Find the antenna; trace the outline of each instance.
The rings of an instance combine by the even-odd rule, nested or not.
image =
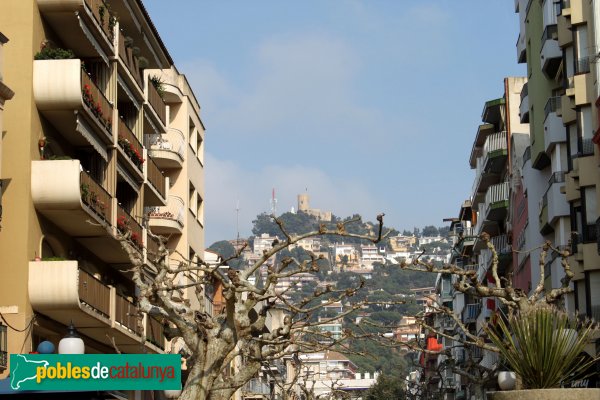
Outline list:
[[[236,205],[236,227],[237,235],[236,240],[237,238],[236,245],[239,243],[239,211],[240,209],[239,204],[239,200],[237,200]]]
[[[272,191],[272,197],[270,201],[271,210],[271,214],[274,215],[276,215],[277,207],[277,199],[275,193],[275,188],[273,188]]]

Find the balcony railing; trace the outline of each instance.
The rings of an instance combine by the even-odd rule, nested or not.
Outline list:
[[[109,40],[112,45],[114,34],[114,25],[116,21],[115,17],[113,16],[105,2],[102,0],[85,0],[86,5],[89,7],[97,23],[98,23]]]
[[[87,305],[108,318],[110,315],[110,288],[104,284],[98,279],[83,270],[79,269],[79,293],[80,301]]]
[[[547,118],[549,114],[554,112],[554,113],[559,109],[561,108],[561,96],[553,96],[555,97],[550,97],[546,103],[544,108],[545,118]]]
[[[579,74],[588,73],[590,72],[590,61],[591,61],[589,56],[584,57],[580,58],[576,61],[575,68],[575,74]]]
[[[147,172],[148,180],[161,196],[164,199],[166,195],[166,184],[165,177],[159,169],[155,162],[150,157],[147,161]]]
[[[467,323],[471,323],[476,321],[479,314],[480,314],[481,308],[481,303],[475,303],[471,304],[467,304],[465,308],[464,315],[464,322]]]
[[[85,171],[80,171],[80,188],[81,198],[84,204],[85,204],[96,214],[105,221],[109,223],[112,219],[111,197],[107,191],[99,184]]]
[[[146,211],[150,219],[165,219],[177,221],[183,228],[184,222],[185,203],[181,197],[169,195],[168,198],[167,206],[155,207],[148,207]]]
[[[494,152],[507,149],[507,136],[505,131],[489,135],[486,139],[483,149],[482,157],[487,163],[488,158],[493,155]]]
[[[82,80],[81,84],[82,88],[82,94],[83,102],[96,119],[108,132],[112,132],[112,121],[113,107],[104,94],[83,70],[81,73]]]
[[[269,395],[271,391],[269,385],[257,379],[252,379],[246,383],[243,388],[243,392],[254,394],[256,394]]]
[[[528,96],[528,83],[525,83],[522,88],[520,95],[521,102],[522,102],[524,98]]]
[[[116,305],[116,313],[115,320],[124,327],[130,330],[138,335],[142,335],[142,330],[138,321],[139,318],[138,313],[139,311],[137,307],[133,302],[118,294],[115,301]]]
[[[147,148],[159,150],[170,151],[178,154],[183,161],[185,158],[185,136],[180,130],[173,128],[169,128],[165,134],[156,134],[146,135],[145,145]]]
[[[142,239],[143,231],[141,225],[124,209],[118,204],[117,211],[117,228],[121,234],[125,234],[130,232],[130,242],[141,252],[143,248],[143,243]]]
[[[164,330],[163,326],[159,321],[152,317],[147,316],[146,321],[146,340],[150,341],[151,343],[164,350],[165,346],[165,341]]]
[[[118,143],[127,156],[137,168],[141,171],[144,162],[142,145],[135,135],[121,118],[119,118],[119,132]]]
[[[125,36],[122,31],[119,34],[119,56],[130,72],[139,86],[140,90],[143,86],[139,66],[137,58],[133,54],[133,50],[125,45]]]
[[[166,107],[164,102],[162,98],[159,94],[153,83],[148,78],[147,88],[148,86],[148,101],[164,125],[166,126]]]
[[[547,25],[543,32],[541,39],[541,41],[542,47],[546,41],[549,40],[557,40],[558,34],[558,29],[556,24],[550,24],[552,25]]]
[[[590,156],[594,155],[594,144],[591,138],[578,138],[578,151],[575,157],[579,157]]]

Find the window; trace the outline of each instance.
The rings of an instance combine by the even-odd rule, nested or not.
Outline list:
[[[202,136],[199,131],[196,134],[196,152],[198,160],[203,164],[203,140]]]
[[[202,197],[198,194],[197,197],[197,213],[196,215],[199,222],[203,225],[204,225],[204,205]]]
[[[194,187],[192,183],[190,181],[189,186],[188,207],[193,214],[197,216],[197,194]]]
[[[197,135],[197,131],[195,125],[191,119],[189,119],[189,120],[188,142],[195,154],[197,151],[196,147]]]

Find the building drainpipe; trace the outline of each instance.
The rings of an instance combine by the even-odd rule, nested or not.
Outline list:
[[[512,173],[513,173],[512,169],[511,156],[511,131],[510,108],[510,98],[508,86],[508,78],[504,78],[504,91],[506,100],[505,103],[506,122],[507,142],[507,147],[508,159],[507,157],[509,177],[512,178]]]

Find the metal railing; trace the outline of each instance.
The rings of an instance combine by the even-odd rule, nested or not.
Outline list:
[[[561,96],[553,96],[548,99],[546,103],[544,108],[545,118],[547,118],[549,114],[554,112],[554,113],[559,109],[561,108]]]
[[[164,330],[163,326],[159,321],[152,317],[147,316],[146,321],[146,339],[158,347],[164,350],[165,346],[165,341]]]
[[[578,138],[578,152],[575,157],[581,157],[594,155],[594,144],[591,138]]]
[[[119,52],[119,57],[127,67],[134,79],[138,83],[140,90],[143,86],[139,66],[137,58],[133,54],[133,50],[125,46],[125,37],[123,32],[119,32],[119,46],[118,54]]]
[[[114,22],[110,21],[114,17],[110,11],[106,4],[103,0],[85,0],[85,4],[88,6],[96,21],[109,40],[111,44],[113,43],[114,31]]]
[[[112,217],[112,206],[111,208],[112,199],[109,193],[99,184],[85,171],[80,171],[80,188],[81,198],[84,204],[85,204],[96,214],[102,219],[110,224]]]
[[[204,311],[209,315],[213,316],[214,314],[214,305],[212,300],[208,295],[204,295]]]
[[[141,172],[144,161],[143,154],[143,149],[142,145],[139,140],[123,120],[119,117],[118,138],[118,143],[127,156]]]
[[[520,97],[521,103],[525,97],[528,96],[528,82],[526,82],[523,86],[520,95]]]
[[[503,132],[499,132],[489,135],[486,139],[483,149],[482,157],[486,164],[489,157],[489,154],[499,150],[507,150],[507,135],[505,131],[501,131]]]
[[[588,73],[590,72],[590,66],[591,60],[589,56],[585,56],[585,57],[580,58],[576,61],[575,66],[575,74],[579,74]]]
[[[481,308],[481,303],[474,303],[472,304],[467,304],[465,308],[463,317],[465,323],[471,323],[476,321],[479,314],[480,314]]]
[[[147,161],[147,172],[148,180],[161,196],[164,199],[166,195],[166,181],[164,176],[154,161],[150,157]]]
[[[509,185],[507,181],[502,183],[490,186],[486,192],[484,206],[482,210],[483,214],[480,213],[479,217],[481,220],[486,219],[489,211],[492,206],[497,203],[508,201],[509,191]]]
[[[107,318],[110,316],[110,288],[101,282],[101,281],[85,271],[79,269],[79,299],[86,304]]]
[[[178,154],[183,161],[185,158],[185,135],[179,129],[173,128],[169,128],[165,134],[155,134],[145,135],[145,146],[151,150],[161,150],[174,152]]]
[[[141,226],[122,206],[118,205],[117,208],[117,227],[121,234],[125,234],[130,231],[130,241],[138,250],[142,251],[143,247],[143,241],[142,237],[143,233],[143,230]]]
[[[183,228],[184,222],[185,203],[182,198],[174,195],[168,195],[167,206],[151,207],[146,207],[146,213],[150,219],[165,219],[177,221]]]
[[[566,172],[562,171],[557,171],[553,173],[549,179],[548,183],[549,185],[550,186],[555,183],[564,183],[565,181],[565,176]]]
[[[243,387],[242,391],[247,393],[258,394],[269,395],[271,391],[269,385],[263,382],[258,379],[252,379],[246,383]]]
[[[115,301],[116,305],[116,310],[115,321],[140,336],[142,333],[141,329],[138,323],[138,309],[133,302],[120,295],[117,294]]]
[[[88,74],[82,71],[81,74],[82,98],[85,105],[98,121],[108,132],[112,132],[112,121],[113,107],[104,94],[92,80]]]
[[[159,94],[157,90],[154,86],[150,79],[147,79],[148,97],[148,101],[164,125],[166,126],[166,106],[162,98]]]
[[[557,24],[551,24],[547,25],[543,32],[541,39],[542,48],[547,39],[548,40],[557,40],[558,34]]]

